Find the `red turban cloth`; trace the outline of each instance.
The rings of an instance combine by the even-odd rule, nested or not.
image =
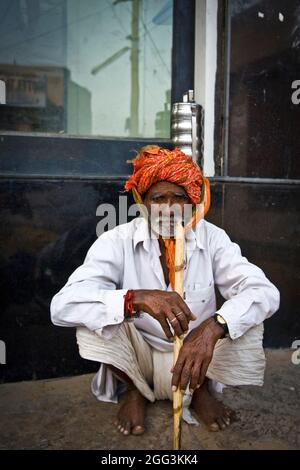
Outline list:
[[[176,184],[184,188],[193,205],[199,203],[201,198],[202,186],[204,181],[203,176],[199,167],[190,157],[186,155],[178,148],[170,150],[156,146],[145,146],[140,152],[136,158],[132,161],[134,168],[133,174],[130,176],[125,185],[125,192],[135,188],[139,195],[145,194],[152,185],[160,181],[164,181]]]

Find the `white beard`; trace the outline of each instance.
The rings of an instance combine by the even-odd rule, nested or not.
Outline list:
[[[182,217],[175,216],[175,217],[171,219],[170,217],[166,216],[164,217],[155,217],[151,218],[151,228],[156,235],[159,235],[167,239],[174,237],[175,237],[176,226],[178,222],[182,222]]]

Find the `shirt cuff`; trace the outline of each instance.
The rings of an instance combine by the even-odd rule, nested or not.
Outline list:
[[[220,308],[216,313],[223,317],[227,324],[228,328],[229,337],[233,340],[234,340],[240,337],[243,333],[240,328],[240,325],[237,323],[232,319],[232,315],[224,309]]]
[[[105,296],[106,312],[108,320],[111,320],[111,322],[106,324],[114,325],[118,324],[124,321],[124,295],[127,293],[128,289],[121,289],[119,290],[108,290],[105,292]]]
[[[255,304],[252,296],[250,292],[245,292],[237,295],[226,301],[224,303],[220,309],[216,313],[222,316],[225,320],[228,326],[229,335],[232,340],[235,340],[242,336],[248,329],[256,325],[255,319],[257,316],[255,311],[251,310]],[[260,304],[258,301],[258,307],[260,310]]]
[[[106,316],[105,314],[106,319],[102,327],[94,330],[97,335],[110,339],[118,330],[120,325],[124,320],[124,295],[127,293],[128,289],[121,289],[117,290],[107,290],[101,297],[101,302],[105,303]]]

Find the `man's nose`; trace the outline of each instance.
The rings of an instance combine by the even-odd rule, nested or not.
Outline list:
[[[169,197],[166,197],[164,204],[165,204],[170,207],[179,203],[177,201],[176,198],[176,197],[171,196],[167,196]]]
[[[182,215],[182,208],[174,203],[170,202],[171,203],[165,203],[158,211],[160,215],[171,218],[174,218]]]
[[[159,212],[162,214],[166,216],[170,216],[174,211],[171,210],[172,202],[171,200],[166,200],[164,203],[159,206]]]

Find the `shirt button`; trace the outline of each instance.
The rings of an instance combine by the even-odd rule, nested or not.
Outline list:
[[[118,318],[116,317],[114,317],[114,321],[117,322],[118,322]]]

